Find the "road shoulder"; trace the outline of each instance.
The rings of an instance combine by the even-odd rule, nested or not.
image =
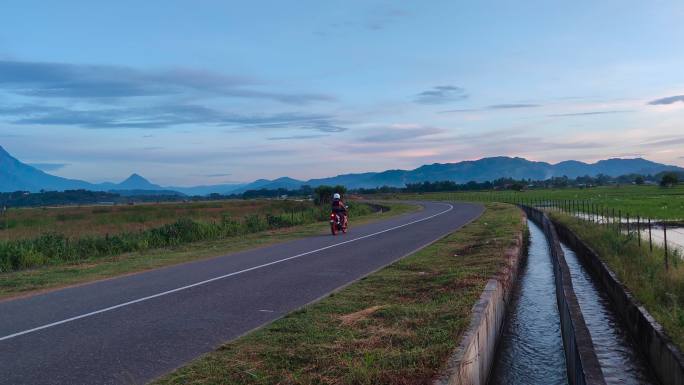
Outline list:
[[[523,228],[520,211],[511,205],[489,204],[481,217],[439,241],[315,303],[297,311],[241,338],[229,343],[158,380],[156,384],[194,384],[217,383],[245,384],[300,383],[426,383],[442,370],[469,323],[472,306],[478,299],[488,279],[505,266],[507,249],[516,245]]]

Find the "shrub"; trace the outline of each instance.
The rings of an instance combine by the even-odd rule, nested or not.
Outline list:
[[[52,232],[43,234],[37,238],[25,240],[0,241],[0,272],[5,272],[67,262],[71,262],[157,248],[178,246],[182,244],[205,240],[211,240],[297,225],[327,220],[328,208],[301,207],[300,209],[278,214],[249,214],[240,221],[224,215],[219,223],[198,222],[188,218],[182,218],[173,223],[155,228],[137,232],[128,232],[112,236],[91,236],[75,239],[71,239],[61,234]],[[350,215],[358,216],[372,212],[371,206],[364,204],[357,204],[350,207]]]

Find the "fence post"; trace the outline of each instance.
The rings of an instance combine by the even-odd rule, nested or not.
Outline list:
[[[606,208],[604,207],[602,207],[602,212],[603,222],[605,227],[608,227],[609,223],[608,222],[608,218],[606,214]]]
[[[664,241],[665,259],[665,269],[668,270],[669,270],[668,259],[668,254],[667,235],[666,224],[667,223],[663,222]]]
[[[649,242],[649,248],[651,252],[653,251],[652,238],[652,231],[651,220],[652,219],[648,218],[648,224]]]
[[[637,229],[636,229],[638,240],[638,246],[641,247],[641,242],[640,229],[640,217],[638,214],[637,219]]]
[[[617,229],[618,235],[621,231],[621,223],[622,225],[621,218],[622,220],[621,214],[621,210],[618,210],[618,225]]]
[[[627,228],[627,236],[630,237],[631,235],[630,218],[629,213],[626,214]]]

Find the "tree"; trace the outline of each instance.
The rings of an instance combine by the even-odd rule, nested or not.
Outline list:
[[[315,195],[314,199],[316,204],[327,204],[331,203],[333,194],[336,193],[343,195],[347,192],[347,188],[342,185],[331,186],[325,185],[317,186],[314,191]]]
[[[514,182],[510,187],[511,190],[520,191],[522,191],[523,190],[525,186],[523,183],[519,182]]]
[[[643,177],[641,176],[637,176],[635,179],[635,184],[639,185],[643,185],[645,182]]]
[[[663,187],[670,187],[677,184],[678,182],[678,175],[672,172],[668,173],[664,174],[661,179],[660,184]]]
[[[347,191],[347,189],[345,186],[341,185],[337,185],[333,187],[333,193],[338,193],[342,195],[345,195]]]
[[[314,188],[315,198],[315,204],[326,204],[331,202],[333,191],[333,187],[326,185],[322,185]]]

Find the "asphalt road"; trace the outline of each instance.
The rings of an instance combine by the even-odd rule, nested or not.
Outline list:
[[[340,236],[321,235],[219,257],[82,285],[0,303],[0,384],[141,384],[161,376],[221,344],[280,317],[421,248],[479,216],[484,208],[478,205],[423,202],[421,211],[358,227],[352,227],[348,234]]]

